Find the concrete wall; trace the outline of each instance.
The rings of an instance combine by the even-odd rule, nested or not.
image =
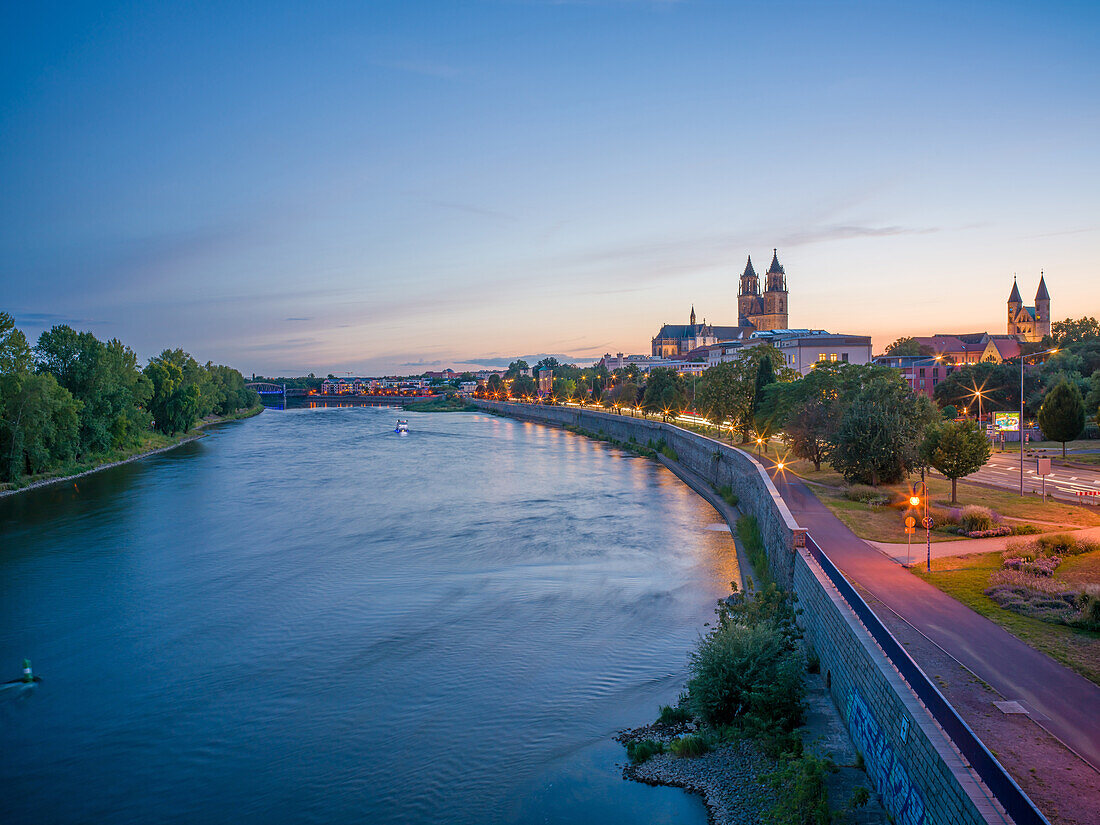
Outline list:
[[[902,825],[967,825],[1008,821],[946,736],[809,553],[803,548],[805,531],[797,524],[761,465],[748,453],[682,429],[657,422],[578,408],[475,401],[479,406],[514,417],[564,426],[575,426],[623,441],[656,442],[662,439],[677,452],[680,462],[718,486],[729,485],[740,499],[742,510],[757,515],[774,578],[797,595],[805,634],[819,656],[830,691],[889,813]]]

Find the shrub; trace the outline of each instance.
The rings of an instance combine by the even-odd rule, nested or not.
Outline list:
[[[890,497],[881,490],[866,485],[854,484],[849,487],[845,492],[845,497],[852,501],[859,502],[873,506],[881,506],[889,503]]]
[[[679,461],[679,457],[675,450],[667,444],[661,448],[660,453],[672,461]]]
[[[735,506],[739,503],[739,498],[732,490],[731,485],[725,485],[719,488],[716,488],[718,493],[726,502],[729,506]]]
[[[968,533],[979,531],[992,530],[996,525],[992,511],[988,508],[976,505],[969,505],[962,509],[959,522],[963,529]]]
[[[627,742],[626,749],[628,757],[634,764],[639,764],[643,763],[653,756],[665,752],[665,747],[663,742],[651,739]]]
[[[692,721],[691,711],[686,705],[685,701],[686,697],[681,696],[681,703],[675,706],[665,705],[660,707],[659,712],[658,723],[664,725],[670,726]]]
[[[1080,596],[1078,603],[1080,610],[1080,615],[1074,624],[1093,630],[1100,630],[1100,596],[1085,593]]]
[[[828,804],[825,780],[826,773],[833,769],[832,763],[812,755],[804,755],[788,763],[768,776],[768,783],[776,793],[776,802],[765,814],[763,821],[769,825],[829,825],[834,820]]]
[[[1069,534],[1041,535],[1034,541],[1040,555],[1056,555],[1064,557],[1078,555],[1100,549],[1100,543],[1087,539],[1079,539]]]
[[[764,543],[757,519],[752,515],[743,515],[736,521],[737,533],[745,548],[746,552],[758,578],[766,583],[771,581],[770,568]]]
[[[1000,526],[989,529],[969,531],[965,531],[964,528],[960,528],[960,533],[965,535],[970,538],[983,538],[1007,536],[1013,534],[1013,528],[1008,526]]]
[[[781,630],[767,624],[748,626],[730,622],[722,623],[700,642],[690,658],[693,676],[689,682],[689,693],[696,715],[713,727],[747,722],[755,727],[775,727],[787,731],[801,722],[804,690],[802,661]]]
[[[700,756],[708,752],[711,748],[711,743],[706,737],[699,735],[688,735],[671,740],[669,747],[672,753],[678,757],[695,757]]]
[[[1013,530],[1015,535],[1033,535],[1041,533],[1043,531],[1038,526],[1031,524],[1022,524],[1014,526]]]

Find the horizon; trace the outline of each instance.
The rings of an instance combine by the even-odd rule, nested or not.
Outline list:
[[[0,121],[2,311],[10,312],[33,343],[41,331],[62,323],[131,345],[143,361],[169,347],[262,376],[412,374],[449,366],[496,368],[534,352],[581,364],[613,353],[645,354],[662,323],[686,323],[690,308],[713,325],[737,323],[737,281],[748,254],[761,272],[776,247],[790,288],[790,327],[871,336],[876,353],[897,337],[1005,330],[1005,304],[1015,273],[1027,304],[1044,270],[1055,320],[1100,314],[1099,60],[1100,10],[1088,4],[929,6],[774,4],[734,7],[704,2],[501,2],[471,4],[272,6],[261,16],[221,5],[180,14],[165,3],[132,10],[93,3],[9,10]]]

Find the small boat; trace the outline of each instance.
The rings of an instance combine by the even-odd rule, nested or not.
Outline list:
[[[408,421],[404,419],[398,419],[394,432],[400,435],[407,435],[409,430],[408,429]]]

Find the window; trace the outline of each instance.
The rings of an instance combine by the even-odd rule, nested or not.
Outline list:
[[[834,362],[838,361],[838,354],[836,353],[831,353],[829,356],[829,361]]]
[[[826,354],[824,353],[820,353],[819,352],[817,361],[821,362],[826,360]]]
[[[922,378],[924,377],[926,373],[925,368],[920,368],[919,370],[919,374]],[[921,385],[923,388],[923,382],[922,380]]]
[[[845,352],[841,356],[841,361],[845,363],[849,363],[849,354]]]
[[[920,389],[925,389],[925,379],[921,378],[919,382]]]

